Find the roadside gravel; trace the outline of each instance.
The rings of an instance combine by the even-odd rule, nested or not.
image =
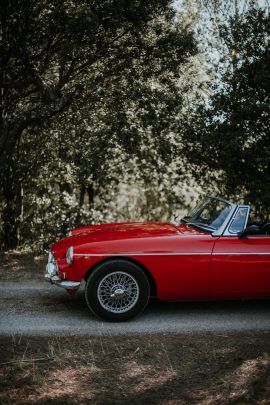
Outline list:
[[[261,330],[270,331],[270,301],[229,302],[177,303],[169,303],[152,300],[143,314],[131,321],[124,323],[109,323],[98,320],[92,316],[88,309],[85,301],[83,288],[74,296],[70,296],[63,290],[41,281],[31,280],[19,282],[0,281],[0,335],[63,336],[88,335],[94,336],[101,335],[141,335],[164,333],[209,332],[256,331]]]

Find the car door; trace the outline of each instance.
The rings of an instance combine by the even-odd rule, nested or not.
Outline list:
[[[270,297],[270,235],[250,235],[243,237],[236,236],[240,229],[244,229],[247,221],[243,222],[244,212],[248,218],[249,208],[246,206],[240,206],[224,234],[225,235],[219,237],[214,246],[212,257],[211,268],[210,295],[211,299],[227,299],[250,298],[266,298]]]

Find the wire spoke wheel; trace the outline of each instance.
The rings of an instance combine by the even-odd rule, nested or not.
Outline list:
[[[121,322],[129,320],[143,311],[148,302],[150,294],[150,287],[147,277],[139,266],[124,259],[111,259],[101,263],[96,267],[87,280],[85,288],[85,295],[88,306],[92,313],[102,319],[113,322]]]
[[[138,300],[139,296],[139,287],[137,282],[133,276],[125,272],[116,271],[107,275],[100,281],[97,292],[98,299],[102,307],[109,312],[119,314],[128,311],[135,306]]]

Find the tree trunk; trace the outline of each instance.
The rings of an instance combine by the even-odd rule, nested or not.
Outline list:
[[[91,183],[91,185],[89,185],[87,189],[88,197],[89,205],[89,209],[93,208],[94,206],[94,187]]]
[[[80,189],[80,193],[79,204],[79,208],[81,209],[84,203],[85,193],[86,192],[85,187],[83,184]]]
[[[4,206],[3,213],[3,228],[4,232],[3,239],[3,243],[4,249],[14,249],[18,247],[19,239],[19,227],[21,222],[23,201],[21,182],[18,180],[19,174],[16,169],[16,164],[14,160],[15,149],[22,134],[23,129],[18,125],[10,129],[7,124],[0,129],[0,191],[3,197]]]
[[[81,209],[83,205],[84,201],[85,195],[86,190],[84,185],[81,185],[80,188],[79,205],[79,209],[77,213],[76,220],[76,225],[78,226],[80,225],[81,217]]]
[[[23,204],[23,197],[21,191],[21,184],[13,180],[9,182],[7,178],[3,188],[3,194],[5,206],[3,212],[3,227],[4,231],[3,240],[4,249],[14,249],[18,247],[19,239],[19,228],[21,221],[22,210]]]

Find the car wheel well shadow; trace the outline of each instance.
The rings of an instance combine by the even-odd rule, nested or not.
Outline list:
[[[112,259],[111,257],[100,261],[90,268],[87,272],[84,277],[86,283],[90,275],[99,265],[108,261],[117,260],[121,259],[134,264],[138,266],[143,271],[147,278],[149,283],[150,289],[150,295],[151,297],[155,297],[157,296],[157,292],[156,283],[150,271],[140,262],[136,260],[129,258],[121,256],[117,256]]]

